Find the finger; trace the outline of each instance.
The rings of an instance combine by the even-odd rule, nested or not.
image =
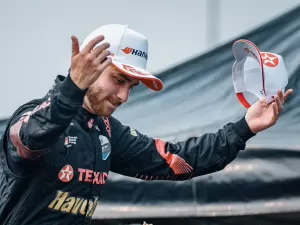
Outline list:
[[[279,98],[279,99],[283,105],[284,101],[284,98],[282,90],[278,90],[277,94]]]
[[[273,112],[272,123],[275,124],[279,116],[278,107],[276,103],[274,101],[272,104]]]
[[[110,64],[111,66],[112,59],[110,58],[108,58],[104,61],[102,61],[104,62],[99,65],[99,70],[104,71]]]
[[[104,36],[102,35],[100,35],[90,41],[85,47],[84,46],[83,52],[88,53],[90,53],[96,45],[100,42],[104,40]]]
[[[286,101],[291,94],[292,94],[293,90],[294,89],[289,89],[285,92],[284,97],[284,101]]]
[[[93,57],[96,57],[94,58],[98,57],[98,55],[102,53],[102,52],[110,47],[110,44],[106,42],[96,47],[92,52]]]
[[[106,59],[108,55],[109,57],[110,53],[108,50],[105,50],[101,52],[100,55],[99,54],[95,60],[96,63],[99,64],[103,63]]]
[[[283,105],[282,104],[279,96],[276,96],[275,98],[275,102],[277,106],[278,113],[280,113],[282,111]]]
[[[76,38],[73,34],[71,37],[72,41],[72,57],[76,56],[79,52],[79,42],[77,38],[77,36]]]

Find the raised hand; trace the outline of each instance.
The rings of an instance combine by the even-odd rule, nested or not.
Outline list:
[[[111,53],[107,50],[111,44],[107,43],[103,43],[96,47],[95,46],[100,42],[104,40],[104,36],[101,35],[90,41],[80,52],[79,43],[77,37],[73,36],[71,37],[72,41],[72,50],[71,71],[70,76],[73,81],[80,89],[84,90],[94,83],[101,74],[105,69],[107,67],[111,64],[111,59],[106,57]]]

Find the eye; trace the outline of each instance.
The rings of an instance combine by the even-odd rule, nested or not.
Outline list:
[[[115,80],[116,84],[120,84],[119,85],[124,83],[126,81],[118,78],[115,78]]]

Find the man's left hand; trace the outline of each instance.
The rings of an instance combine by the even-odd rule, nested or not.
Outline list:
[[[283,95],[282,91],[278,91],[276,96],[274,97],[274,101],[267,105],[265,99],[262,99],[257,102],[250,107],[247,112],[245,117],[246,121],[247,122],[249,127],[253,133],[257,133],[262,131],[276,124],[277,121],[282,110],[284,102],[285,102],[293,91],[292,89],[288,89]]]

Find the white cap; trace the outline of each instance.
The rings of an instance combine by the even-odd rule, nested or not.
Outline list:
[[[248,92],[254,94],[258,99],[265,98],[267,103],[268,104],[273,101],[273,97],[276,95],[278,90],[284,91],[288,83],[288,76],[282,56],[274,53],[266,52],[260,52],[257,46],[250,41],[241,39],[234,42],[233,47],[233,53],[236,61],[234,63],[232,69],[232,76],[234,88],[238,99],[243,106],[247,108],[251,106],[245,97],[244,92]]]
[[[148,57],[148,42],[145,36],[131,29],[128,25],[114,24],[108,24],[100,27],[91,32],[85,39],[79,48],[84,48],[91,40],[100,35],[104,35],[104,40],[96,45],[98,46],[104,42],[108,42],[110,45],[109,49],[108,49],[111,53],[110,57],[112,58],[112,64],[119,70],[128,76],[138,79],[146,86],[153,90],[158,91],[162,90],[163,86],[162,81],[153,75],[149,73],[146,69]]]

